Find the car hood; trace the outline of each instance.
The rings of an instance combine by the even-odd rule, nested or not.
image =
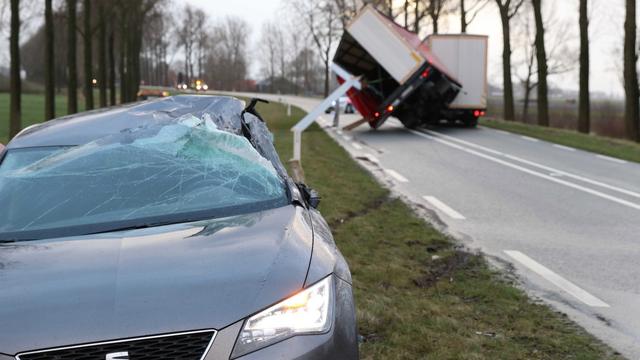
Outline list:
[[[116,339],[199,329],[220,329],[286,297],[303,286],[310,260],[312,245],[311,228],[302,207],[288,206],[268,211],[222,219],[138,230],[50,240],[22,242],[0,245],[0,353],[12,355],[25,351]]]

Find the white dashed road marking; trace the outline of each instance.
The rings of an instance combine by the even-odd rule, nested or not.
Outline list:
[[[533,142],[539,142],[539,140],[528,136],[521,136],[522,139]]]
[[[423,196],[424,199],[439,210],[444,213],[448,216],[454,219],[461,220],[465,220],[466,218],[458,212],[454,210],[450,207],[435,197],[431,196]]]
[[[552,146],[557,148],[569,151],[576,151],[576,149],[571,147],[566,146],[558,144],[553,144]]]
[[[587,305],[593,307],[602,307],[606,308],[610,307],[609,305],[576,285],[560,276],[541,264],[537,262],[521,252],[512,250],[505,250],[504,252],[512,258],[553,284]]]
[[[609,161],[621,164],[626,164],[627,162],[627,161],[620,159],[615,158],[603,155],[596,155],[598,158]]]
[[[405,177],[396,171],[391,169],[384,169],[384,170],[388,175],[392,177],[399,182],[404,183],[406,183],[410,181]]]

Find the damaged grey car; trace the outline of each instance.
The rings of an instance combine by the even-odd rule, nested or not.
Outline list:
[[[251,102],[249,106],[236,98],[209,96],[178,96],[57,119],[25,129],[0,151],[0,360],[98,360],[179,359],[192,360],[243,359],[358,359],[357,331],[350,272],[332,237],[329,227],[316,208],[320,199],[314,191],[290,179],[275,150],[271,133]]]

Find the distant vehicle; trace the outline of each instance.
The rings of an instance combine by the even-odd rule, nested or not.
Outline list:
[[[157,360],[245,359],[330,359],[353,360],[358,359],[358,337],[350,271],[333,238],[327,223],[318,210],[319,194],[290,178],[274,147],[272,135],[254,107],[231,97],[188,95],[73,115],[33,126],[16,135],[0,154],[0,360],[152,359]]]
[[[338,107],[340,111],[345,113],[346,114],[351,114],[355,113],[355,110],[351,101],[347,96],[343,96],[338,99],[339,107]],[[336,106],[336,102],[334,101],[330,107],[325,110],[325,113],[330,113],[334,111],[335,111]]]
[[[138,100],[142,101],[147,100],[151,98],[156,98],[167,97],[171,94],[167,91],[155,89],[142,89],[138,92],[137,96]]]
[[[438,123],[442,120],[461,123],[470,127],[476,126],[479,117],[485,115],[487,92],[487,37],[475,35],[434,35],[423,41],[415,34],[408,31],[374,8],[369,4],[359,13],[346,29],[338,47],[333,61],[353,75],[361,76],[362,90],[351,89],[347,94],[355,107],[373,128],[379,128],[389,116],[397,116],[406,127],[412,128],[425,124]]]
[[[179,83],[176,85],[176,89],[181,90],[186,90],[190,87],[185,83]]]
[[[208,86],[203,80],[197,79],[193,84],[192,88],[197,91],[207,91],[209,87]]]

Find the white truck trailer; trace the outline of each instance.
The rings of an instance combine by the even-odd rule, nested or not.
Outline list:
[[[361,77],[362,90],[351,89],[348,94],[353,104],[373,128],[377,128],[391,115],[398,117],[406,127],[414,127],[427,123],[435,123],[444,120],[460,122],[468,126],[476,126],[478,118],[484,114],[486,107],[486,37],[465,35],[432,36],[423,41],[415,34],[408,31],[371,6],[365,6],[346,28],[333,61],[352,74]]]

